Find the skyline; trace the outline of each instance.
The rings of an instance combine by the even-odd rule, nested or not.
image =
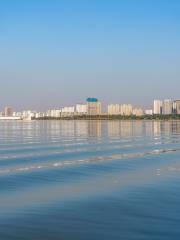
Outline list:
[[[71,119],[78,120],[83,119],[90,120],[92,116],[96,119],[107,120],[113,120],[114,118],[119,119],[125,119],[123,118],[130,119],[141,119],[150,120],[164,119],[180,119],[180,99],[178,100],[164,99],[166,100],[154,100],[152,109],[147,109],[145,110],[140,107],[135,106],[131,104],[108,104],[106,107],[106,111],[103,111],[102,107],[102,103],[96,98],[90,97],[86,99],[86,103],[81,104],[77,104],[77,103],[72,106],[66,106],[52,109],[48,109],[44,112],[39,112],[36,110],[25,110],[18,112],[13,111],[11,107],[6,106],[3,112],[0,112],[0,120],[43,120],[62,119],[66,118],[67,119]]]
[[[0,29],[1,33],[0,44],[1,57],[0,62],[0,80],[1,84],[0,95],[0,108],[7,105],[22,109],[26,108],[42,110],[61,105],[70,105],[83,99],[90,95],[96,96],[106,104],[110,102],[132,102],[138,106],[144,103],[144,108],[149,108],[152,102],[158,95],[158,99],[179,98],[180,74],[178,67],[180,63],[179,55],[180,51],[179,43],[180,37],[180,19],[179,14],[180,2],[175,0],[172,2],[159,0],[159,1],[125,1],[59,1],[34,1],[28,2],[8,0],[0,3]]]
[[[176,107],[180,110],[179,108],[180,98],[174,99],[175,98],[165,99],[161,99],[157,98],[152,101],[149,108],[144,108],[142,102],[139,106],[131,102],[110,102],[106,104],[102,101],[97,98],[91,96],[83,100],[80,101],[82,102],[77,102],[70,105],[63,105],[55,106],[51,108],[48,108],[43,111],[40,111],[36,108],[32,109],[28,109],[27,107],[23,109],[15,109],[13,106],[7,105],[4,106],[4,112],[8,111],[13,112],[12,109],[16,112],[24,112],[22,111],[29,112],[27,111],[44,112],[54,110],[58,110],[66,109],[65,111],[69,110],[73,112],[76,112],[77,107],[80,111],[86,112],[84,110],[84,106],[88,107],[87,106],[88,103],[93,103],[99,104],[100,102],[100,112],[104,113],[108,113],[108,108],[111,107],[115,108],[118,106],[116,105],[123,106],[131,106],[133,110],[134,109],[141,109],[143,112],[150,111],[154,112],[153,110],[156,108],[159,109],[154,111],[158,111],[160,112],[154,114],[161,114],[163,113],[159,111],[162,111],[163,105],[163,104],[168,105],[168,108],[171,108],[173,114],[173,109],[177,108]],[[1,108],[0,110],[0,114],[4,113],[3,112]],[[94,105],[92,107],[94,110]],[[178,102],[178,106],[177,106],[177,102]]]

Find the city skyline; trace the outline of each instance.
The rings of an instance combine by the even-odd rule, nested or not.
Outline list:
[[[102,112],[104,112],[104,108],[108,108],[109,105],[122,105],[126,104],[129,105],[129,104],[133,106],[134,107],[140,107],[144,110],[148,109],[144,107],[143,103],[142,103],[138,105],[129,101],[125,102],[119,102],[121,101],[114,102],[110,101],[109,103],[106,103],[101,99],[94,97],[90,96],[92,97],[87,97],[87,98],[82,100],[78,102],[75,102],[71,104],[65,105],[61,104],[54,106],[48,105],[51,106],[45,109],[44,110],[68,107],[70,107],[78,105],[82,105],[87,104],[89,99],[94,99],[101,103],[102,107],[103,105]],[[163,99],[158,98],[152,99],[154,100],[150,103],[149,104],[150,108],[152,108],[153,110],[155,102],[157,102],[162,105],[164,101],[171,101],[173,102],[180,101],[180,98],[172,98],[173,97],[169,98]],[[6,108],[11,108],[12,106],[14,110],[19,111],[29,109],[33,110],[33,108],[30,108],[26,107],[22,109],[21,110],[19,106],[18,109],[14,108],[14,106],[12,105],[6,104],[1,108],[0,109],[1,111],[2,109],[3,108],[6,112]],[[34,108],[34,110],[39,110],[38,108]],[[160,107],[162,107],[161,105]]]
[[[0,120],[16,120],[25,119],[29,120],[33,119],[50,118],[55,118],[79,116],[108,116],[133,116],[140,117],[144,116],[169,115],[180,116],[180,99],[174,99],[154,100],[151,108],[147,109],[143,109],[142,107],[138,106],[138,107],[133,104],[129,103],[116,103],[112,104],[112,103],[107,104],[105,109],[103,110],[102,106],[102,102],[101,102],[96,98],[92,97],[88,97],[85,102],[80,103],[76,103],[70,106],[63,106],[55,108],[50,108],[45,111],[41,111],[41,112],[36,109],[32,110],[33,109],[24,109],[20,111],[15,111],[9,106],[5,106],[4,111],[0,111]]]
[[[125,1],[102,1],[98,0],[86,1],[79,0],[59,1],[36,1],[8,0],[0,2],[0,28],[1,32],[0,45],[1,56],[0,63],[0,79],[1,85],[0,94],[1,98],[0,109],[7,104],[22,109],[26,107],[31,109],[36,108],[43,110],[55,106],[72,104],[86,98],[90,93],[100,99],[106,104],[110,102],[134,102],[138,107],[143,101],[144,107],[150,107],[149,103],[158,96],[161,99],[167,99],[171,96],[178,98],[180,83],[179,56],[180,50],[179,46],[180,34],[179,28],[180,24],[179,12],[180,8],[180,2],[176,0],[170,2],[166,0],[140,1],[129,0]]]

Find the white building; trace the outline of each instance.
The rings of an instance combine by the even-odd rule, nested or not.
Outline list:
[[[134,108],[133,111],[133,115],[138,116],[143,116],[144,114],[143,110],[140,108]]]
[[[22,117],[22,112],[13,112],[13,117]]]
[[[171,99],[167,99],[163,101],[163,109],[162,107],[163,111],[162,111],[164,115],[167,115],[172,114],[173,110],[173,101]]]
[[[145,114],[148,115],[153,115],[153,110],[151,109],[147,109],[146,111],[145,109]]]
[[[36,112],[35,114],[35,118],[38,118],[36,119],[41,118],[42,118],[46,116],[46,114],[42,112]]]
[[[23,111],[21,116],[23,119],[27,119],[30,120],[35,117],[36,113],[35,111],[27,110],[28,111]]]
[[[61,115],[64,116],[71,116],[75,114],[75,107],[73,106],[69,107],[63,107],[61,110]]]
[[[47,117],[58,118],[61,116],[61,109],[51,109],[47,111],[46,115]]]
[[[131,104],[122,104],[121,107],[121,115],[129,116],[133,114],[133,108]]]
[[[76,109],[75,110],[76,114],[80,115],[84,115],[87,114],[87,105],[85,104],[76,104]]]
[[[5,106],[4,112],[4,116],[7,117],[12,117],[13,116],[13,112],[12,108],[7,106],[6,108]]]
[[[108,105],[108,114],[111,115],[120,115],[121,113],[121,106],[118,104],[112,104]]]
[[[156,114],[162,114],[162,101],[160,100],[154,100],[154,108],[153,113]]]
[[[175,100],[174,104],[175,112],[178,114],[180,114],[180,100]]]

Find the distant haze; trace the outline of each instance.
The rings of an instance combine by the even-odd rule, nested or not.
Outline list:
[[[114,0],[40,0],[25,1],[21,0],[5,0],[0,2],[0,106],[1,110],[5,105],[10,105],[18,110],[25,109],[37,109],[42,110],[53,107],[59,107],[85,101],[86,97],[96,97],[104,103],[131,103],[138,106],[150,107],[154,98],[180,98],[180,1],[158,0],[145,1],[141,0],[124,0],[120,1]]]

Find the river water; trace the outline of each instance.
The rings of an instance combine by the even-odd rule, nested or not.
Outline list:
[[[0,239],[5,240],[27,240],[44,240],[48,239],[73,240],[92,240],[96,239],[101,240],[117,239],[128,240],[134,239],[163,240],[180,239],[180,121],[81,121],[0,121]]]

